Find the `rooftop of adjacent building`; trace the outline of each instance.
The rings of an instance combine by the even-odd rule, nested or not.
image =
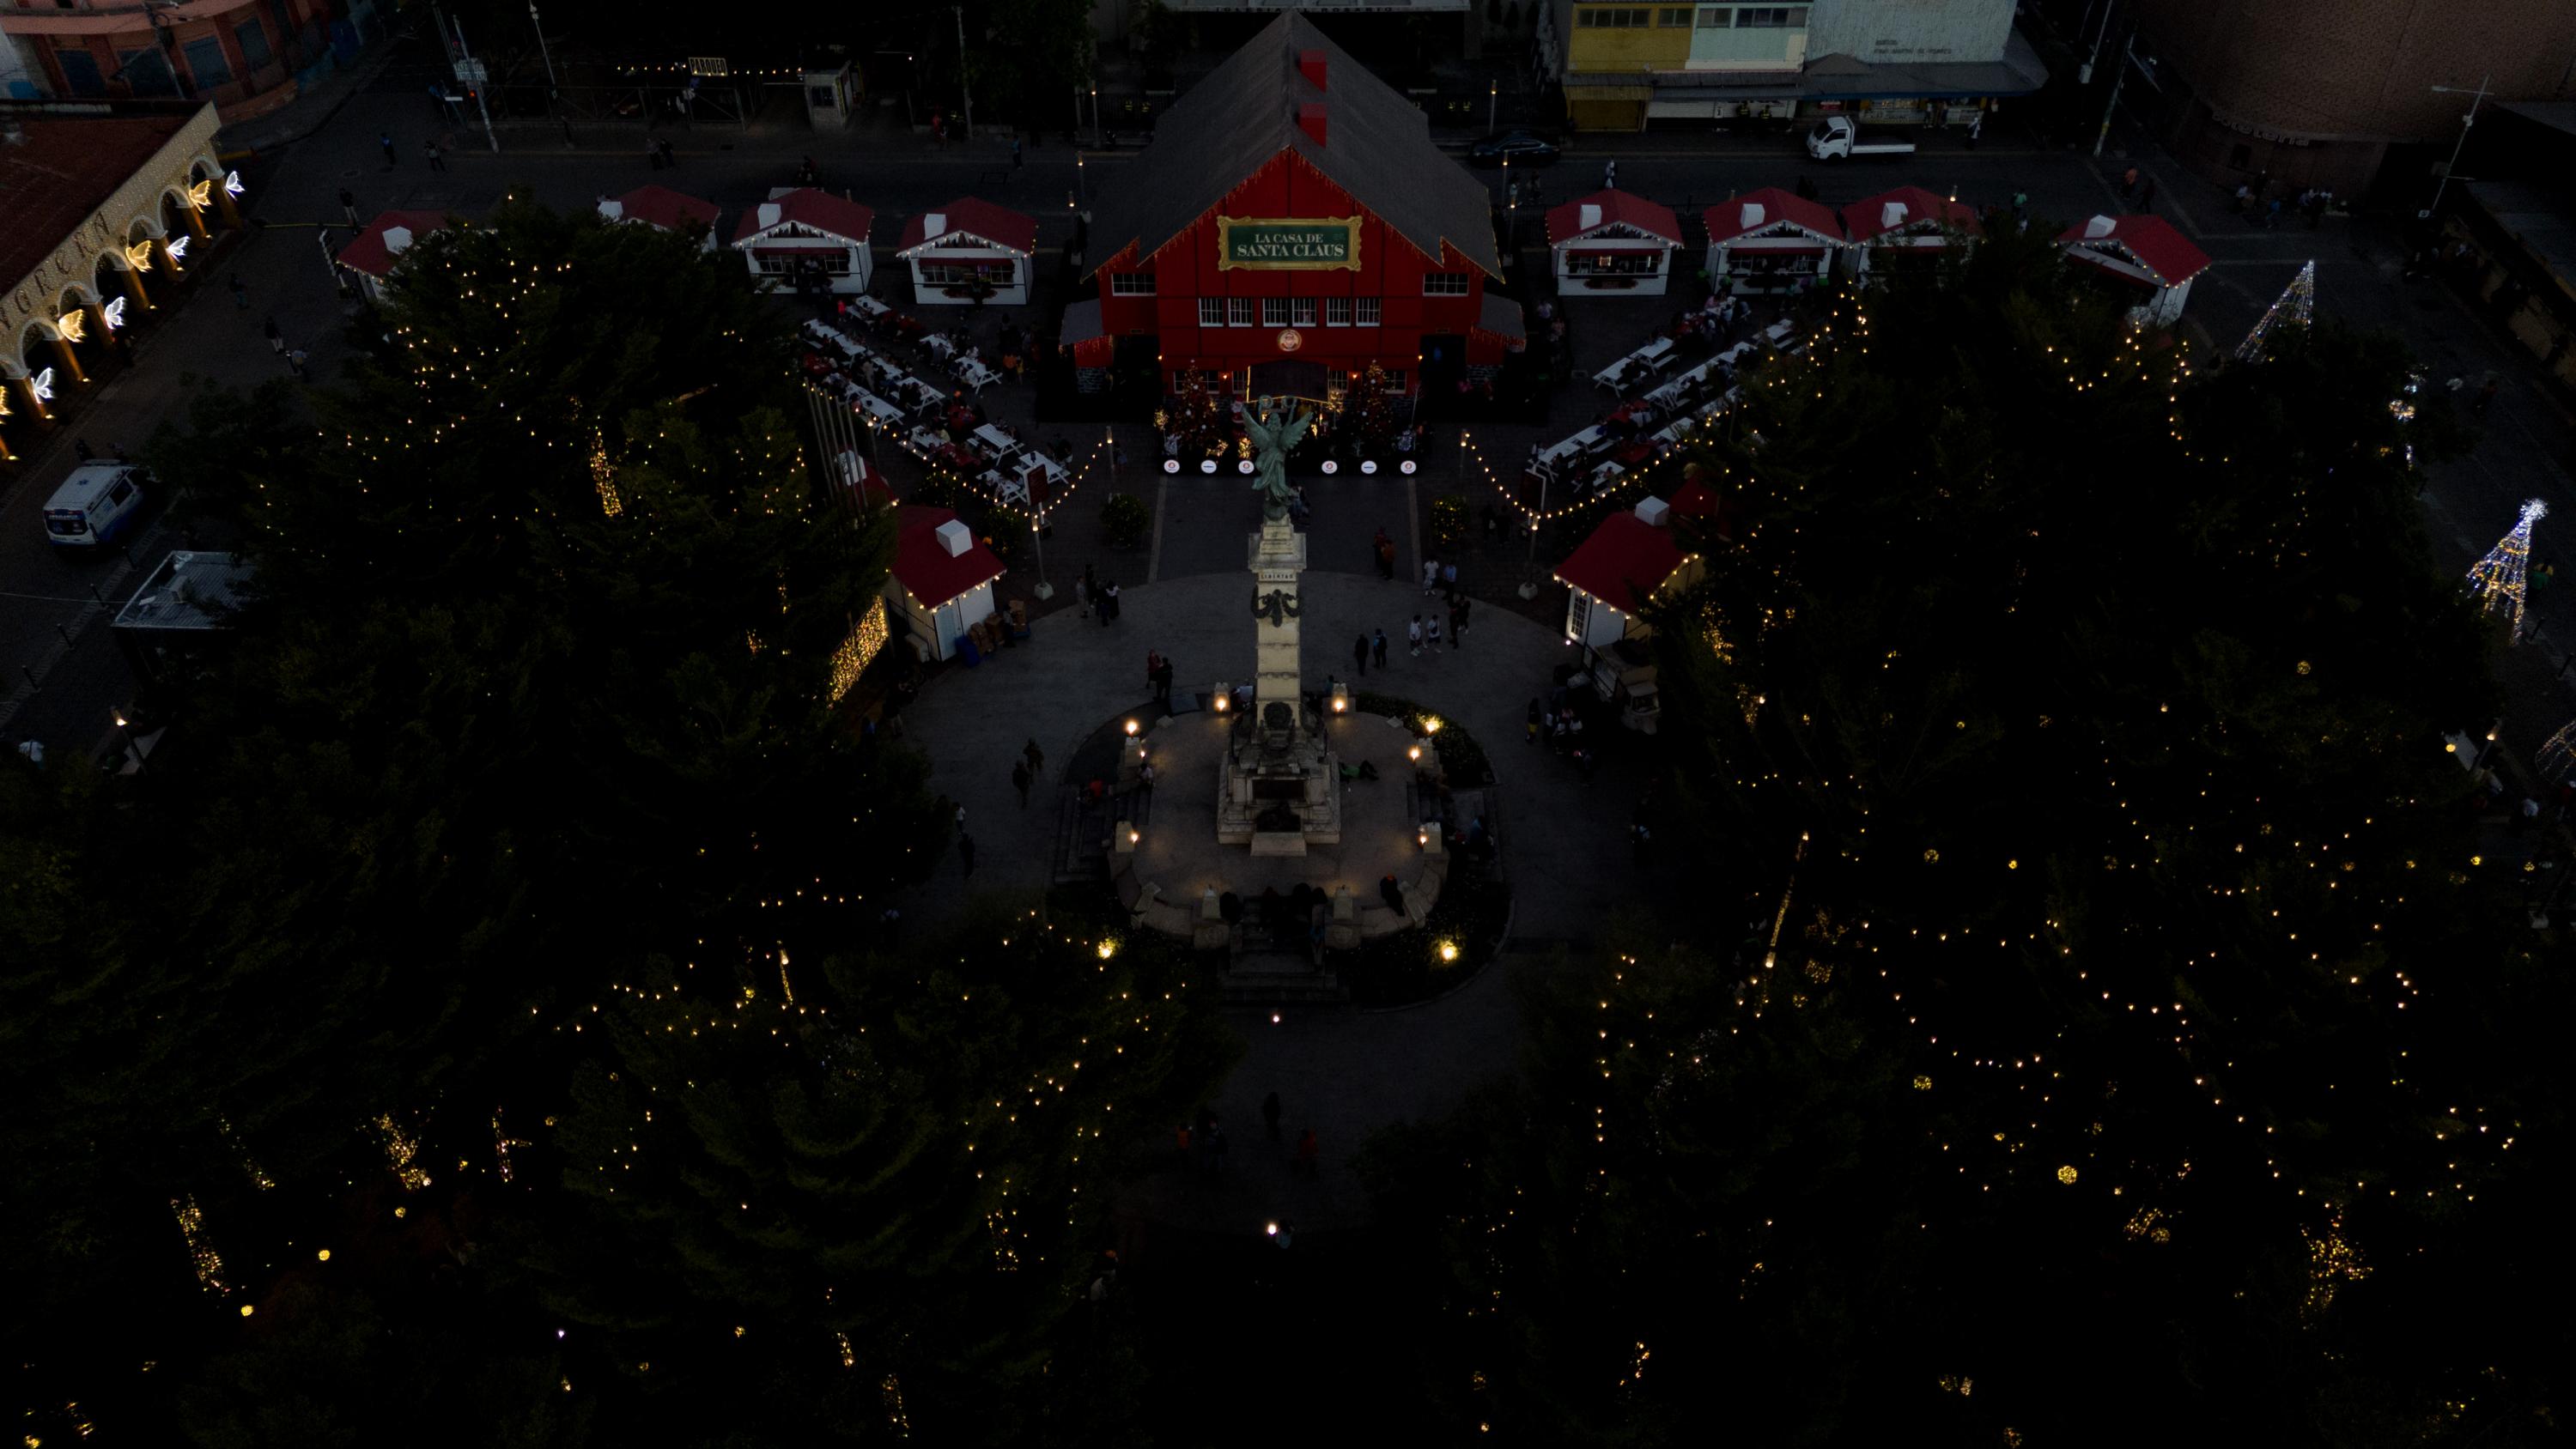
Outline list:
[[[35,268],[188,124],[196,108],[85,114],[11,105],[0,107],[0,210],[8,219],[0,229],[0,284],[12,284]]]

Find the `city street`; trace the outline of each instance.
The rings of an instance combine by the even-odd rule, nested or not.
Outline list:
[[[361,218],[396,206],[483,214],[513,188],[567,209],[656,180],[714,201],[730,224],[811,155],[825,183],[875,208],[880,255],[908,215],[970,193],[1033,213],[1040,220],[1040,286],[1028,316],[1044,333],[1066,293],[1052,252],[1073,234],[1075,194],[1132,157],[1126,149],[1073,155],[1059,135],[1034,138],[1017,169],[1000,134],[946,146],[901,128],[820,134],[764,116],[753,128],[706,124],[660,128],[678,154],[676,174],[648,170],[640,128],[585,127],[576,149],[544,126],[505,127],[501,154],[422,99],[427,64],[417,42],[398,41],[369,81],[324,118],[298,110],[331,103],[316,96],[256,125],[263,135],[319,127],[241,163],[253,229],[214,253],[176,307],[139,332],[136,362],[103,383],[60,433],[23,457],[0,500],[0,661],[14,690],[0,700],[0,730],[75,753],[99,747],[133,685],[103,626],[144,566],[180,542],[158,516],[119,556],[68,559],[45,540],[38,512],[73,461],[72,439],[138,448],[208,387],[248,388],[285,372],[260,335],[267,316],[330,377],[349,308],[337,294],[316,242],[340,240],[338,192],[353,191]],[[2441,557],[2463,569],[2510,525],[2521,497],[2546,498],[2558,518],[2576,518],[2565,467],[2566,412],[2455,295],[2436,282],[2400,283],[2395,229],[2383,220],[2331,219],[2320,229],[2253,230],[2230,214],[2223,194],[2159,155],[2049,149],[2000,124],[1975,151],[1953,136],[1914,156],[1821,164],[1807,160],[1793,135],[1731,138],[1691,133],[1570,137],[1563,161],[1541,170],[1509,223],[1519,266],[1534,279],[1544,269],[1543,209],[1597,189],[1604,161],[1617,159],[1623,188],[1666,202],[1687,218],[1730,193],[1811,179],[1828,205],[1915,183],[1974,204],[2004,204],[2026,192],[2033,217],[2069,221],[2117,208],[2117,171],[2133,163],[2158,182],[2156,207],[2215,259],[2191,294],[2183,326],[2204,366],[2224,356],[2307,259],[2317,260],[2319,311],[2361,327],[2394,329],[2423,357],[2435,385],[2500,372],[2504,389],[2468,456],[2431,470],[2427,517]],[[2576,696],[2554,681],[2561,639],[2576,644],[2576,604],[2535,598],[2545,636],[2507,668],[2518,699],[2507,732],[2527,749],[2576,709]],[[1498,461],[1588,421],[1593,397],[1567,388],[1541,423],[1478,430],[1481,453]],[[1649,303],[1602,303],[1588,316],[1614,316],[1621,334],[1585,340],[1615,356],[1663,318]],[[1433,463],[1419,482],[1425,496],[1452,485],[1453,469]],[[448,148],[445,172],[428,170],[419,148],[432,136]],[[1153,567],[1166,578],[1203,568],[1166,550]],[[1362,533],[1399,509],[1393,496],[1359,525]],[[900,272],[890,269],[877,291],[900,299]],[[1025,392],[995,399],[996,411],[1027,408]],[[1175,544],[1204,534],[1183,518],[1172,531]],[[378,136],[391,136],[401,164],[386,167]],[[225,289],[238,276],[249,303],[237,308]],[[1503,174],[1480,172],[1500,200]],[[2551,555],[2547,522],[2537,553]]]

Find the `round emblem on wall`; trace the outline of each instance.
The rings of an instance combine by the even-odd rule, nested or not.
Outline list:
[[[1302,336],[1295,328],[1288,328],[1279,332],[1276,339],[1279,350],[1292,353],[1298,350],[1302,345]]]

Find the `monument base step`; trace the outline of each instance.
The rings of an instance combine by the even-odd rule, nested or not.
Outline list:
[[[1316,969],[1309,958],[1298,953],[1249,953],[1237,958],[1227,969],[1223,983],[1223,999],[1234,1004],[1322,1003],[1348,1000],[1335,972]]]

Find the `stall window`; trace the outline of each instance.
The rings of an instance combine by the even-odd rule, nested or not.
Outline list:
[[[1288,299],[1283,297],[1262,298],[1262,326],[1277,328],[1290,325]]]
[[[230,66],[219,39],[209,37],[187,43],[184,48],[189,67],[200,89],[209,89],[229,83],[232,78]]]
[[[1110,274],[1111,292],[1112,296],[1153,296],[1156,292],[1154,271],[1137,272],[1114,272]]]
[[[1331,327],[1350,326],[1352,321],[1352,300],[1344,297],[1330,297],[1324,299],[1324,325]]]
[[[982,283],[998,286],[1016,285],[1017,280],[1015,264],[1009,261],[990,262],[938,261],[924,260],[917,263],[922,282],[932,285],[955,286]]]
[[[1380,299],[1372,297],[1354,298],[1355,324],[1359,326],[1372,327],[1380,325]]]
[[[1385,380],[1385,390],[1392,393],[1403,393],[1406,389],[1407,372],[1402,369],[1383,369],[1382,374]]]
[[[273,57],[262,23],[254,17],[238,26],[235,32],[238,45],[246,70],[255,72],[270,65]]]
[[[1198,301],[1198,320],[1201,327],[1219,327],[1225,324],[1225,298],[1202,297]]]
[[[1290,300],[1291,318],[1291,325],[1302,327],[1316,326],[1317,314],[1316,298],[1295,298]]]
[[[1255,298],[1227,298],[1227,325],[1237,327],[1247,327],[1255,325]]]
[[[1469,274],[1464,272],[1431,272],[1424,276],[1423,293],[1427,296],[1465,296],[1470,294],[1471,280]]]
[[[1658,272],[1662,253],[1645,251],[1595,251],[1576,250],[1566,253],[1566,270],[1569,275],[1648,275]]]

